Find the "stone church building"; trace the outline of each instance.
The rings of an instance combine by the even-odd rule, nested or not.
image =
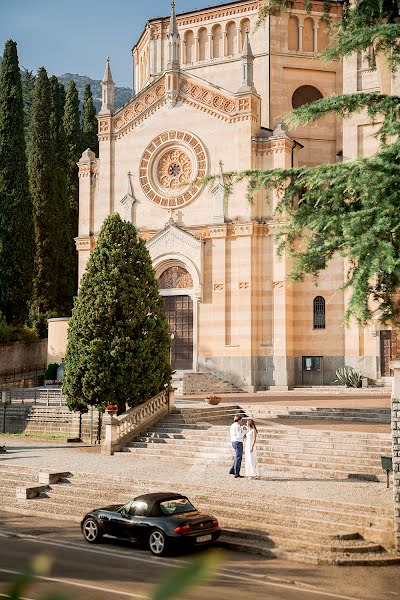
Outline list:
[[[343,144],[342,123],[333,114],[315,123],[289,132],[281,119],[296,106],[343,91],[343,63],[326,63],[315,57],[329,43],[323,15],[323,1],[313,1],[311,15],[304,10],[304,2],[295,0],[291,15],[272,17],[257,27],[259,1],[241,0],[176,15],[174,2],[169,16],[149,20],[133,50],[134,72],[134,98],[122,108],[114,110],[114,83],[109,62],[104,73],[102,107],[99,116],[99,158],[88,149],[79,160],[80,190],[78,252],[81,277],[105,217],[116,211],[137,227],[151,255],[173,337],[172,358],[174,369],[208,372],[249,391],[333,383],[338,366],[353,365],[373,380],[389,374],[390,331],[381,331],[379,323],[365,330],[353,325],[347,329],[342,322],[347,299],[341,288],[347,266],[337,257],[321,275],[317,287],[310,278],[295,284],[288,281],[289,260],[276,254],[274,207],[277,199],[258,192],[252,204],[247,200],[245,183],[235,186],[227,199],[226,173],[251,169],[266,169],[340,161],[351,154]],[[364,80],[369,89],[380,89],[373,68],[360,60],[351,69],[344,86]],[[64,323],[53,319],[49,329],[49,347],[62,355]],[[372,132],[364,129],[361,134],[354,133],[364,154]],[[207,175],[215,175],[211,185],[198,182]],[[333,14],[341,7],[334,1]]]

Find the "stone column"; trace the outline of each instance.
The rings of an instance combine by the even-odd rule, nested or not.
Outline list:
[[[293,336],[293,285],[287,278],[290,267],[286,253],[278,257],[277,248],[278,244],[275,238],[275,230],[279,227],[280,223],[272,222],[270,228],[272,235],[273,256],[272,261],[272,291],[273,307],[272,311],[273,333],[273,349],[274,385],[269,389],[286,390],[294,384],[294,359]],[[271,138],[271,150],[273,158],[272,168],[289,168],[292,164],[292,154],[294,143],[287,133],[286,125],[279,123],[276,127]],[[272,192],[272,202],[274,212],[279,200],[278,192]]]
[[[390,366],[393,370],[394,374],[392,392],[391,429],[392,427],[392,449],[393,471],[393,487],[394,509],[394,539],[396,552],[400,554],[400,360],[395,360],[390,363]]]
[[[299,50],[302,51],[303,49],[303,23],[299,24],[299,44],[298,42]]]

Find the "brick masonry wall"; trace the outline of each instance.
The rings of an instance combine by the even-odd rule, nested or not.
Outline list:
[[[396,551],[400,553],[400,399],[392,399],[392,432],[393,454],[393,470],[394,492],[394,506],[395,528],[395,539]]]

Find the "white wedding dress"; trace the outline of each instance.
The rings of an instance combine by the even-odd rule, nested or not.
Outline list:
[[[254,435],[255,433],[253,429],[249,429],[246,431],[245,448],[245,473],[247,477],[254,477],[258,476],[257,455],[255,445],[253,452],[250,452],[254,442]]]

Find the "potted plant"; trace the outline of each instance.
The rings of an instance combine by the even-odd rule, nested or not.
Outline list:
[[[222,398],[220,396],[211,394],[207,396],[204,398],[205,402],[211,405],[218,405]]]
[[[118,405],[112,404],[108,404],[105,409],[107,413],[111,416],[115,416],[117,414],[118,410]]]

